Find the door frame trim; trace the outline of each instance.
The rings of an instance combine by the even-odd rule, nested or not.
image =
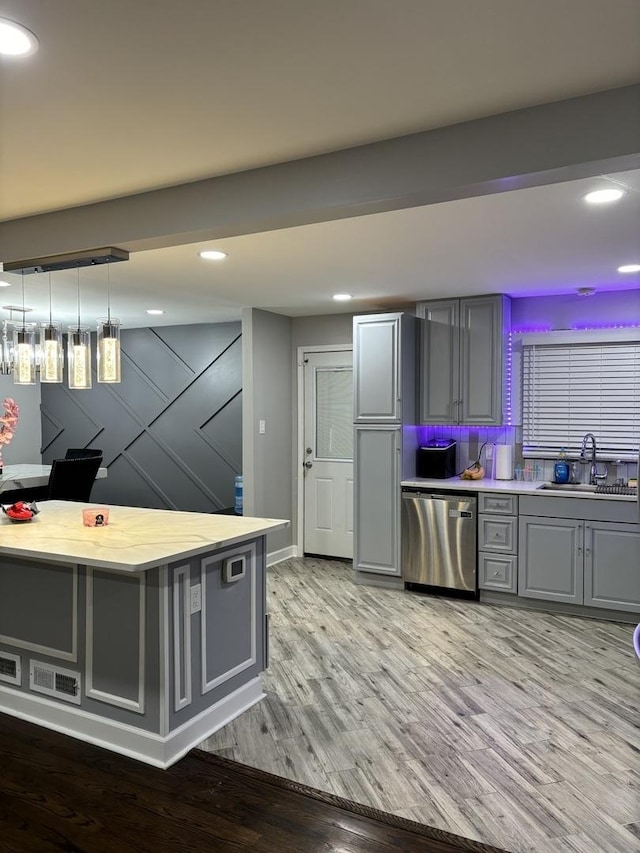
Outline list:
[[[296,475],[294,479],[296,515],[297,519],[296,530],[296,548],[297,556],[302,556],[304,552],[304,480],[301,475],[305,455],[304,450],[304,404],[305,400],[304,367],[306,355],[311,353],[334,352],[352,352],[354,347],[350,344],[320,345],[314,345],[298,346],[296,355],[297,373],[297,432]]]

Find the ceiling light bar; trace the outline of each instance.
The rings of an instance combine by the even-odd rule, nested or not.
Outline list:
[[[119,248],[109,247],[31,259],[3,262],[3,272],[19,272],[25,274],[48,272],[113,263],[129,260],[129,252]]]

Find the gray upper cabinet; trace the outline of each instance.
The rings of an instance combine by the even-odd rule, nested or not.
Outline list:
[[[404,313],[355,316],[354,321],[353,352],[354,356],[354,422],[359,423],[400,423],[413,421],[415,415],[414,394],[415,376],[415,317]]]
[[[419,419],[422,424],[452,424],[501,425],[504,420],[504,373],[510,323],[510,299],[502,295],[485,296],[417,303],[417,315],[424,320],[420,329],[420,359]]]

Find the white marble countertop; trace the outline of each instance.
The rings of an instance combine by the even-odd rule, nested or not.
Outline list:
[[[481,480],[464,480],[457,477],[444,479],[424,479],[418,478],[403,480],[401,485],[435,490],[446,491],[499,492],[514,494],[523,494],[566,499],[567,497],[580,499],[636,502],[636,495],[611,495],[580,491],[541,489],[546,481],[533,481],[529,482],[510,480],[496,480],[485,478]]]
[[[102,527],[83,527],[82,508],[106,506],[102,504],[61,501],[46,501],[38,504],[40,512],[29,522],[13,523],[3,514],[0,519],[0,557],[9,555],[67,563],[78,563],[117,571],[136,572],[206,552],[289,526],[288,520],[162,510],[109,505],[109,525]]]

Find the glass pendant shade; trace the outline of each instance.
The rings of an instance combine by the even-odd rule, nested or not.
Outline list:
[[[13,365],[13,374],[14,384],[27,385],[36,384],[35,330],[31,327],[24,326],[14,330]]]
[[[102,383],[120,383],[121,379],[120,327],[119,320],[110,318],[98,320],[97,333],[97,382]]]
[[[91,389],[92,385],[90,334],[88,328],[79,327],[69,330],[68,335],[67,355],[68,367],[68,387],[73,390]]]
[[[6,320],[2,322],[2,334],[0,356],[0,374],[5,375],[12,375],[14,362],[13,355],[13,340],[9,338]]]
[[[63,355],[62,332],[59,323],[48,322],[41,325],[40,330],[40,381],[46,383],[61,383],[63,379]]]

